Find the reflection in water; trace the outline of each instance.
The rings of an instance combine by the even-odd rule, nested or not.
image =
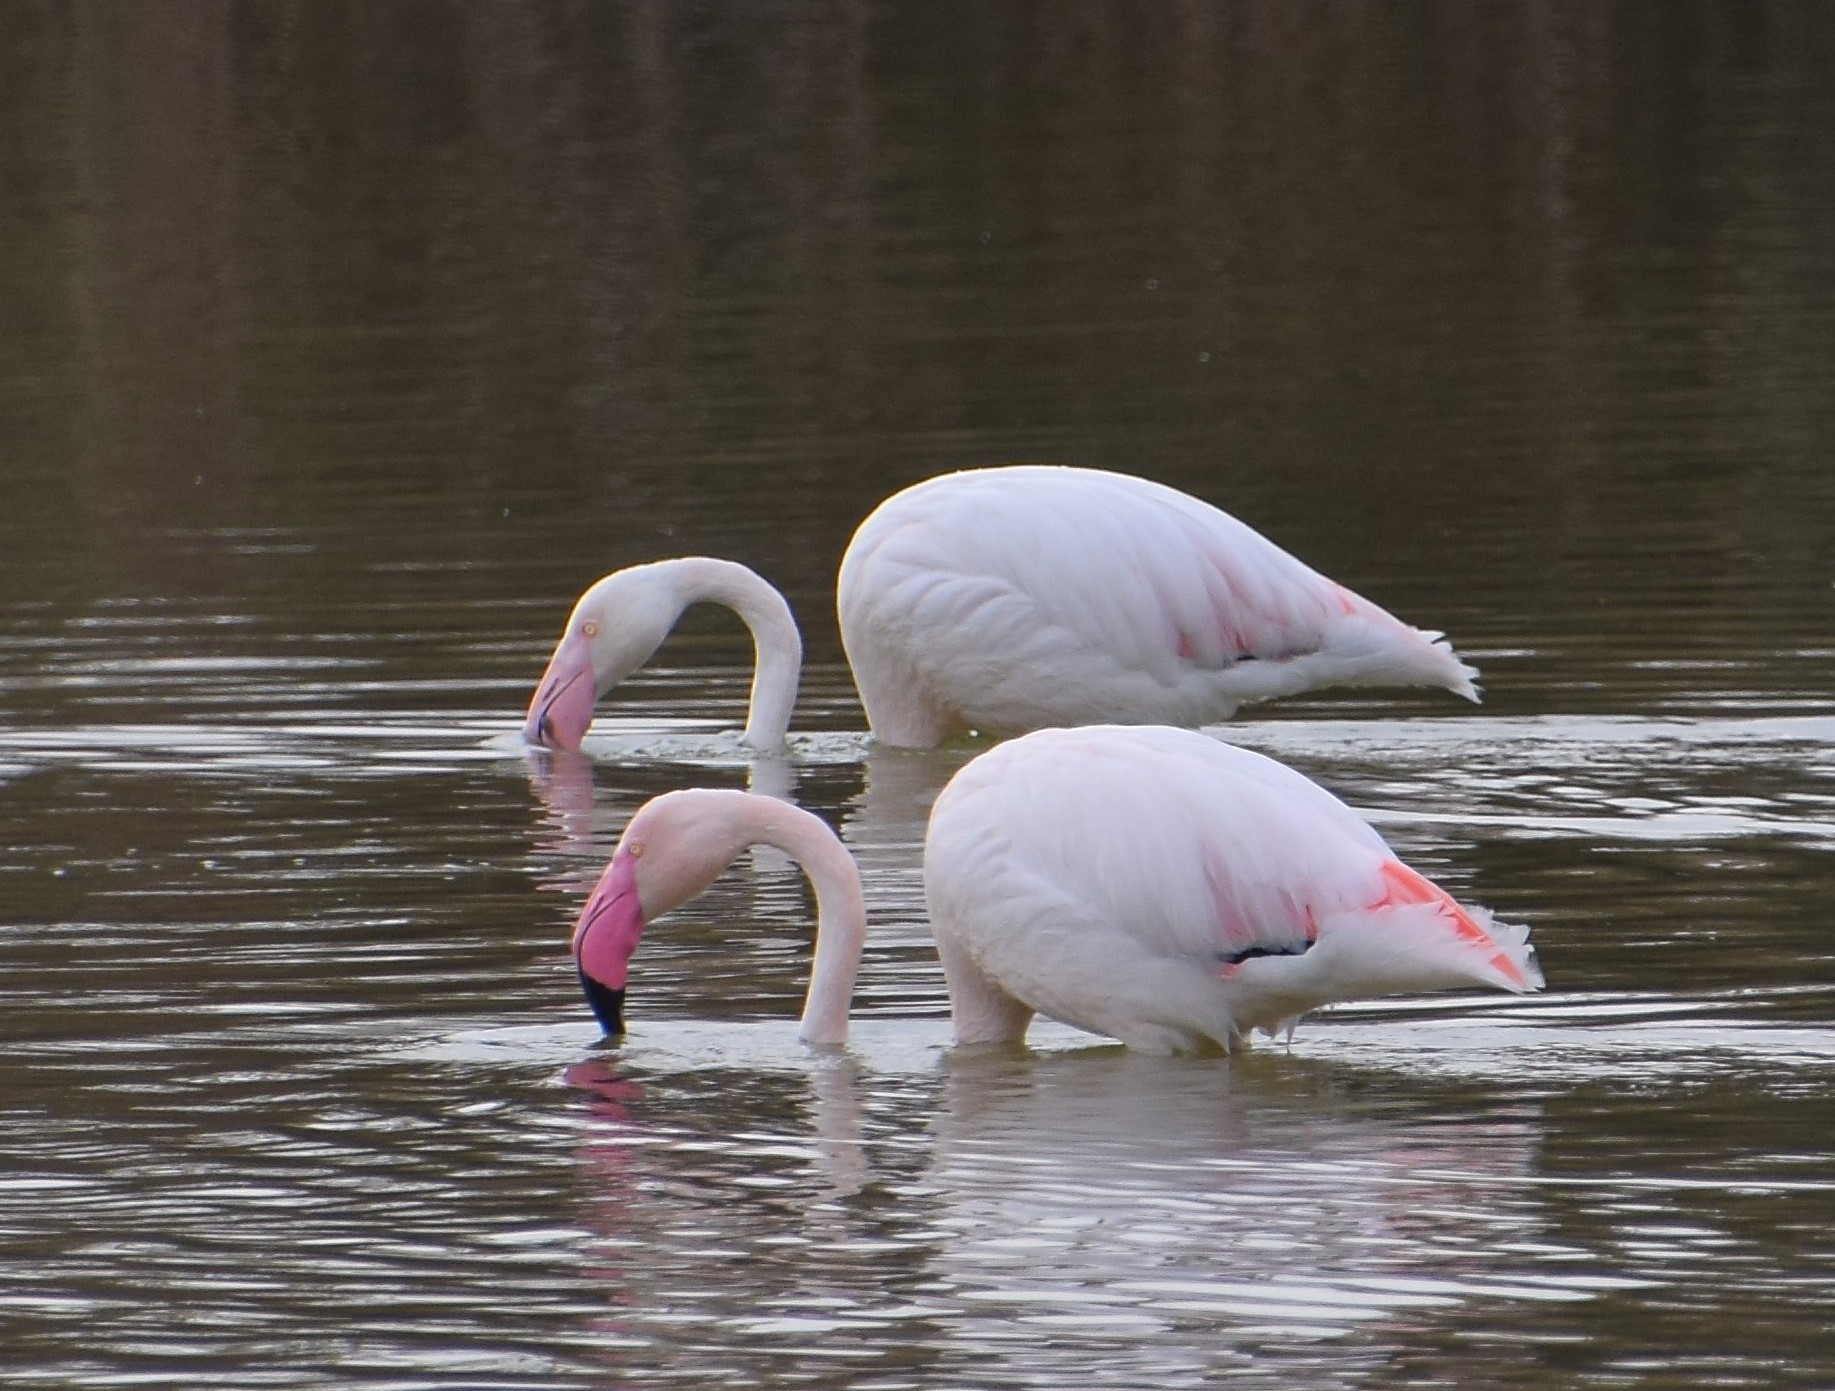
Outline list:
[[[1400,1318],[1414,1328],[1472,1299],[1560,1296],[1563,1291],[1519,1283],[1525,1264],[1509,1254],[1545,1240],[1545,1221],[1532,1189],[1524,1189],[1539,1131],[1533,1112],[1514,1108],[1504,1117],[1463,1116],[1455,1126],[1364,1105],[1288,1063],[1159,1067],[1115,1049],[1015,1062],[1010,1056],[952,1058],[936,1121],[936,1152],[920,1188],[938,1204],[931,1270],[967,1306],[1000,1309],[1012,1323],[964,1327],[961,1336],[988,1349],[1051,1328],[1067,1372],[1094,1344],[1168,1336],[1169,1370],[1202,1371],[1220,1348],[1242,1343],[1305,1345],[1358,1324]],[[1355,1353],[1357,1360],[1380,1357],[1380,1341]]]
[[[1531,1177],[1541,1128],[1534,1108],[1480,1106],[1480,1114],[1360,1099],[1331,1076],[1284,1062],[1144,1059],[1116,1049],[958,1051],[936,1064],[875,1034],[865,1048],[897,1071],[867,1071],[847,1057],[782,1060],[785,1072],[668,1073],[634,1091],[646,1064],[577,1064],[567,1078],[595,1095],[580,1149],[583,1182],[622,1193],[600,1230],[618,1257],[606,1276],[625,1334],[650,1341],[659,1378],[741,1357],[822,1353],[837,1369],[885,1362],[936,1377],[976,1371],[989,1384],[1071,1384],[1093,1356],[1124,1384],[1172,1385],[1253,1359],[1256,1384],[1318,1386],[1385,1361],[1384,1326],[1411,1337],[1484,1305],[1579,1300],[1644,1282],[1600,1276],[1572,1265],[1582,1253],[1552,1235]],[[688,1090],[714,1105],[709,1087],[745,1086],[749,1119],[723,1134],[671,1104],[610,1110],[607,1099]],[[717,1208],[698,1252],[684,1239]],[[1356,1344],[1327,1347],[1360,1328]]]
[[[591,1094],[588,1123],[577,1151],[583,1220],[596,1237],[582,1274],[618,1289],[638,1285],[637,1273],[625,1262],[624,1253],[636,1243],[640,1198],[637,1183],[640,1161],[627,1137],[633,1128],[630,1110],[643,1099],[643,1087],[620,1076],[598,1058],[572,1063],[562,1075],[568,1086]],[[610,1318],[594,1321],[594,1333],[612,1345],[641,1343],[641,1337],[631,1327],[625,1306]],[[635,1303],[630,1294],[613,1301],[619,1307]]]
[[[577,751],[549,751],[527,748],[523,756],[531,789],[536,793],[542,816],[538,842],[541,849],[551,856],[580,859],[590,858],[601,843],[595,836],[595,803],[592,761]],[[562,888],[551,876],[543,879],[544,887]],[[577,889],[590,887],[592,880],[572,886]]]
[[[959,744],[937,750],[921,751],[874,747],[864,762],[864,781],[842,811],[841,835],[860,866],[873,939],[886,948],[914,953],[941,977],[923,898],[923,848],[931,804],[954,772],[980,749]]]
[[[597,1229],[618,1254],[606,1291],[644,1355],[617,1365],[633,1381],[676,1380],[736,1362],[776,1372],[814,1357],[836,1374],[873,1369],[968,1385],[1076,1385],[1093,1364],[1117,1385],[1202,1385],[1224,1371],[1265,1386],[1351,1386],[1404,1357],[1460,1347],[1464,1376],[1495,1384],[1580,1337],[1605,1337],[1634,1308],[1662,1322],[1674,1357],[1700,1367],[1747,1334],[1723,1324],[1683,1325],[1718,1280],[1751,1292],[1785,1288],[1810,1235],[1790,1226],[1789,1205],[1835,1192],[1824,1175],[1749,1147],[1754,1096],[1802,1095],[1801,1121],[1825,1099],[1832,1055],[1790,1057],[1773,1037],[1729,1063],[1725,1093],[1699,1090],[1705,1035],[1636,1039],[1630,1030],[1591,1045],[1595,1057],[1564,1065],[1557,1046],[1513,1069],[1508,1028],[1472,1020],[1458,1041],[1438,1040],[1437,1081],[1376,1082],[1372,1062],[1407,1076],[1406,1038],[1363,1023],[1319,1028],[1343,1044],[1323,1062],[1274,1052],[1223,1059],[1149,1059],[1048,1028],[1038,1049],[945,1050],[946,1025],[868,1021],[845,1056],[807,1049],[786,1020],[767,1026],[677,1025],[568,1076],[593,1093],[576,1154],[584,1185],[611,1183],[622,1199]],[[1595,1110],[1675,1128],[1663,1173],[1629,1161],[1649,1139],[1571,1136],[1578,1117]],[[1667,1051],[1665,1072],[1637,1064]]]
[[[540,853],[561,860],[585,861],[584,866],[541,876],[542,887],[576,893],[589,890],[636,803],[601,805],[597,799],[594,770],[600,764],[593,755],[577,751],[552,751],[525,746],[521,755],[541,812],[536,841]],[[732,780],[726,761],[734,755],[724,740],[714,742],[719,752],[710,762],[702,762],[680,745],[665,753],[649,750],[625,757],[646,765],[653,775],[676,765],[685,771],[679,778],[658,777],[658,792],[681,786],[716,786]],[[742,754],[746,791],[793,801],[797,771],[791,760],[780,754],[753,751],[735,744]],[[769,846],[757,846],[749,852],[753,865],[782,870],[792,866],[789,857]]]

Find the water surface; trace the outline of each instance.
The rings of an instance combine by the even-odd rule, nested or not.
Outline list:
[[[1835,49],[1816,6],[1134,6],[511,8],[12,5],[0,21],[0,836],[0,1380],[22,1386],[596,1387],[609,1385],[1814,1387],[1828,1383],[1835,1227],[1835,880],[1835,267]],[[973,748],[911,755],[870,746],[832,620],[833,569],[856,521],[891,489],[942,469],[1020,457],[1128,468],[1198,492],[1412,621],[1445,629],[1485,674],[1483,706],[1412,692],[1325,693],[1254,710],[1218,733],[1298,765],[1366,813],[1415,866],[1534,932],[1549,991],[1344,1006],[1235,1059],[1148,1059],[1056,1027],[1024,1049],[952,1053],[918,869],[928,799]],[[796,1042],[813,904],[791,865],[758,853],[645,939],[623,1047],[599,1048],[564,949],[574,912],[631,809],[679,785],[746,786],[796,798],[838,827],[862,861],[874,925],[846,1052]],[[740,748],[748,645],[730,617],[700,613],[601,713],[583,758],[527,753],[514,734],[572,597],[613,566],[696,551],[753,563],[790,595],[811,654],[789,753],[760,759]]]

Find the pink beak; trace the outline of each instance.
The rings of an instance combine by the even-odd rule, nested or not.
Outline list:
[[[586,640],[577,634],[568,634],[557,647],[530,703],[523,730],[525,741],[559,751],[577,751],[592,720],[598,690],[590,650]]]
[[[625,851],[615,853],[581,912],[570,944],[586,999],[609,1036],[623,1035],[623,1007],[629,960],[636,949],[644,928],[644,915],[636,884],[636,858]]]

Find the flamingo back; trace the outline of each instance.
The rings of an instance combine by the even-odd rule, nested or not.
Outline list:
[[[843,637],[876,732],[886,723],[893,742],[935,742],[899,738],[899,709],[913,704],[968,725],[1008,731],[1100,720],[1191,725],[1228,717],[1242,703],[1330,683],[1387,682],[1445,684],[1471,695],[1470,672],[1441,644],[1318,573],[1234,517],[1181,492],[1143,479],[1091,469],[1028,465],[961,472],[929,480],[889,498],[860,526],[843,562],[837,598]]]

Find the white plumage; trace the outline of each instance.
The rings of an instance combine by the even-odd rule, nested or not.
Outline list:
[[[1370,826],[1324,789],[1283,764],[1190,731],[1156,727],[1093,726],[1039,731],[996,747],[962,767],[934,803],[926,844],[925,880],[930,919],[948,982],[958,1041],[983,1042],[1021,1038],[1034,1012],[1156,1052],[1235,1043],[1335,1000],[1473,985],[1524,992],[1543,984],[1523,928],[1497,923],[1482,909],[1466,908],[1399,861]]]
[[[1310,568],[1235,518],[1190,496],[1145,479],[1079,467],[1021,465],[960,472],[926,480],[887,499],[859,526],[842,561],[837,596],[842,637],[874,735],[889,744],[932,747],[959,726],[1003,732],[1103,721],[1191,726],[1228,718],[1241,704],[1328,685],[1438,685],[1475,701],[1474,669],[1462,663],[1437,634],[1417,630]]]

